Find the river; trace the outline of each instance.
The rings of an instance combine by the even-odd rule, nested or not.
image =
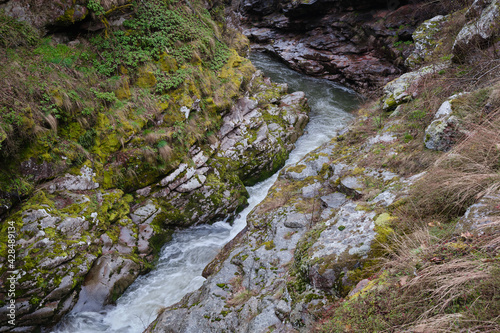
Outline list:
[[[246,217],[253,208],[264,199],[277,177],[277,173],[270,178],[247,189],[250,195],[248,206],[231,225],[222,221],[209,225],[197,226],[175,232],[171,241],[162,249],[157,266],[149,273],[138,278],[117,301],[116,305],[107,307],[99,312],[70,312],[54,329],[53,333],[95,333],[99,332],[116,333],[140,333],[156,318],[158,310],[177,302],[186,294],[199,288],[205,279],[201,275],[204,268],[216,255],[219,249],[241,231],[246,224]],[[283,64],[263,54],[253,53],[250,58],[255,66],[261,70],[274,81],[288,84],[290,92],[301,90],[305,92],[311,107],[310,120],[305,129],[305,134],[297,141],[295,149],[291,152],[286,164],[291,164],[298,161],[309,152],[334,137],[353,117],[349,112],[356,108],[358,101],[354,92],[329,81],[307,77],[288,68]]]

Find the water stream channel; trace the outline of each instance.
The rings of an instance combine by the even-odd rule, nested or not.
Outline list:
[[[250,195],[249,205],[231,225],[222,221],[209,225],[201,225],[178,231],[173,235],[173,239],[163,247],[157,266],[149,273],[138,278],[117,301],[116,305],[107,307],[99,312],[70,312],[55,329],[53,333],[94,333],[98,332],[117,333],[140,333],[156,318],[159,309],[177,303],[184,295],[201,287],[204,279],[201,275],[204,268],[216,255],[219,249],[241,231],[246,224],[246,218],[253,208],[265,198],[269,189],[276,180],[278,173],[270,178],[247,189]],[[291,92],[300,90],[305,92],[311,107],[310,119],[305,134],[296,142],[296,147],[290,154],[287,164],[295,163],[309,152],[330,139],[354,117],[350,113],[357,105],[356,95],[351,91],[332,82],[308,77],[297,73],[264,54],[254,53],[250,58],[255,66],[276,82],[287,83]]]

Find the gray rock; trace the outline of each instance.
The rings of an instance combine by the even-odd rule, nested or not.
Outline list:
[[[386,207],[392,204],[394,201],[396,197],[396,195],[390,191],[386,190],[375,197],[371,202],[377,204],[381,204],[381,205]]]
[[[323,196],[320,198],[325,205],[330,208],[337,209],[341,207],[347,200],[346,195],[342,193],[336,192],[325,196]]]
[[[357,178],[353,176],[342,178],[339,186],[339,190],[346,195],[354,198],[357,199],[362,196],[362,190],[364,186],[362,184]]]
[[[132,220],[135,224],[140,224],[144,223],[148,224],[151,223],[154,218],[160,211],[160,209],[150,200],[145,203],[146,204],[134,210],[134,212],[130,214],[130,216]]]
[[[384,95],[381,100],[382,108],[386,111],[392,111],[399,105],[409,102],[413,97],[412,92],[410,89],[412,85],[416,86],[421,79],[427,75],[437,72],[445,68],[449,67],[449,63],[440,63],[424,67],[416,71],[406,73],[394,80],[386,84],[383,90]]]
[[[438,39],[436,38],[436,34],[441,31],[442,24],[449,19],[449,16],[438,15],[424,22],[416,29],[412,35],[414,41],[415,47],[414,51],[406,58],[405,63],[406,66],[413,69],[417,68],[423,61],[431,57],[437,45]]]
[[[133,281],[139,273],[139,265],[132,260],[123,258],[116,254],[107,254],[102,256],[97,260],[92,268],[87,275],[84,283],[80,292],[78,301],[73,310],[79,312],[86,311],[99,311],[106,305],[113,301],[113,296],[121,294]]]
[[[498,0],[487,0],[489,1],[476,0],[467,14],[468,18],[473,18],[470,22],[464,26],[457,36],[454,43],[452,51],[457,60],[464,60],[471,51],[481,48],[496,36],[500,31],[500,8]]]
[[[67,174],[63,177],[48,183],[49,192],[53,193],[56,191],[78,191],[91,190],[95,189],[99,187],[99,183],[95,182],[94,179],[95,174],[92,168],[85,165],[80,169],[80,175],[75,175]]]
[[[285,169],[282,175],[284,177],[298,180],[302,180],[308,177],[315,176],[322,170],[324,164],[329,162],[329,156],[319,155],[316,157],[304,158],[299,162]]]
[[[448,100],[443,103],[435,114],[435,118],[427,128],[426,128],[424,141],[426,148],[441,151],[449,151],[458,140],[467,133],[461,125],[460,121],[453,113],[453,101],[462,94],[451,96]]]
[[[323,188],[323,185],[322,184],[317,182],[302,188],[302,196],[305,198],[312,198],[318,195],[319,195],[319,191]]]
[[[476,203],[470,206],[465,213],[460,219],[456,226],[457,232],[472,231],[481,233],[481,229],[486,227],[490,224],[498,221],[498,215],[500,200],[500,193],[493,193],[483,197]]]
[[[65,235],[71,238],[76,238],[76,239],[80,238],[80,234],[81,232],[89,229],[89,222],[85,218],[81,217],[71,218],[73,217],[66,217],[62,222],[58,224],[57,229],[61,231]]]
[[[339,257],[343,254],[355,255],[362,257],[369,252],[371,243],[375,237],[374,222],[375,213],[356,209],[357,205],[352,202],[348,202],[342,207],[334,218],[326,222],[327,228],[323,231],[318,239],[311,249],[312,254],[311,259],[325,257],[332,255]]]
[[[307,227],[306,226],[311,223],[310,222],[308,218],[303,214],[291,211],[290,211],[286,213],[284,224],[285,227],[294,229]]]

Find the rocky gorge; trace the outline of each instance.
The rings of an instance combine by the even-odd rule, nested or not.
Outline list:
[[[1,145],[2,292],[7,300],[7,276],[16,275],[16,326],[9,325],[7,303],[2,304],[1,332],[47,330],[70,311],[96,311],[115,301],[139,275],[149,271],[175,228],[234,219],[247,203],[246,187],[266,178],[281,168],[307,124],[309,109],[304,92],[287,93],[286,85],[273,83],[244,58],[248,43],[231,25],[241,25],[256,49],[265,50],[285,61],[291,68],[366,92],[380,89],[381,98],[365,102],[352,124],[317,149],[283,169],[264,200],[247,215],[247,225],[204,270],[205,283],[176,304],[166,307],[145,331],[152,332],[286,332],[319,330],[324,332],[465,330],[496,331],[499,320],[476,307],[498,308],[500,302],[492,291],[497,287],[498,254],[498,84],[497,37],[500,15],[497,0],[479,1],[453,6],[416,1],[390,8],[384,3],[250,1],[228,5],[227,10],[238,9],[237,15],[227,15],[231,22],[222,22],[223,4],[163,2],[63,2],[58,8],[44,7],[39,16],[23,0],[0,3],[2,18],[11,28],[2,40],[5,64],[3,72]],[[15,268],[8,260],[8,226],[16,225]],[[103,37],[61,33],[70,27]],[[23,63],[15,52],[36,55]],[[407,306],[411,303],[427,303],[417,310]],[[464,278],[455,284],[444,283],[459,277]],[[158,14],[158,21],[143,19]],[[25,75],[37,67],[36,75]],[[407,316],[396,315],[406,308]]]

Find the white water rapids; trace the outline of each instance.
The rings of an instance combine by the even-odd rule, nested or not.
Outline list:
[[[204,268],[216,255],[219,249],[241,231],[246,224],[246,218],[249,212],[266,197],[268,191],[277,178],[278,172],[270,178],[247,189],[250,195],[249,205],[231,225],[224,222],[217,222],[211,225],[197,226],[175,232],[171,241],[166,244],[162,250],[158,264],[151,272],[138,278],[117,301],[116,306],[109,306],[99,312],[70,312],[55,328],[54,333],[95,333],[99,332],[116,333],[141,333],[156,317],[159,309],[177,303],[184,295],[199,288],[205,279],[201,275]],[[298,162],[306,154],[329,140],[353,118],[349,113],[356,105],[356,97],[353,92],[328,81],[310,78],[292,71],[282,64],[262,54],[254,54],[250,57],[255,66],[276,82],[287,83],[291,92],[301,90],[305,92],[311,107],[310,119],[305,134],[296,142],[296,148],[292,151],[286,164]]]

